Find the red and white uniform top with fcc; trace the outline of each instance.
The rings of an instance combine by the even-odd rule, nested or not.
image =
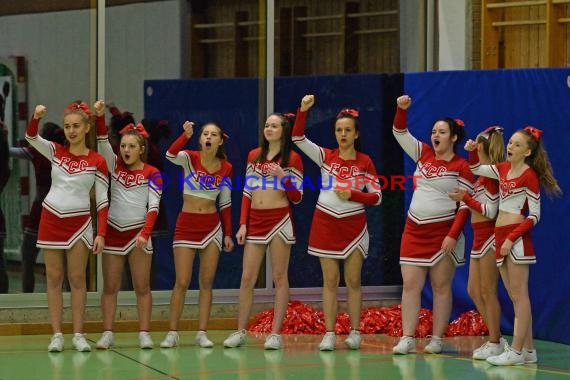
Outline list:
[[[415,188],[408,212],[408,217],[417,224],[427,224],[455,219],[457,206],[455,201],[449,198],[448,193],[459,187],[465,189],[471,193],[473,189],[474,177],[466,160],[456,154],[450,161],[438,160],[432,147],[418,140],[409,133],[408,129],[399,129],[394,127],[393,134],[406,153],[416,162],[416,169],[414,173],[414,184]],[[467,209],[465,203],[461,201],[459,209]]]
[[[217,198],[220,212],[231,206],[231,187],[232,165],[226,160],[220,159],[221,166],[218,171],[211,173],[206,170],[201,163],[200,154],[198,151],[188,150],[176,151],[179,149],[173,145],[166,153],[167,159],[183,168],[184,181],[183,194],[190,195],[215,201]]]
[[[108,222],[113,228],[119,231],[138,229],[144,226],[147,220],[154,220],[158,214],[160,199],[162,191],[162,183],[159,171],[154,167],[145,163],[141,170],[129,170],[121,159],[116,156],[110,143],[107,135],[98,135],[98,149],[107,162],[111,176],[111,198]],[[144,236],[147,240],[150,236]]]
[[[269,174],[269,166],[273,161],[252,162],[259,154],[262,149],[258,147],[250,151],[248,155],[243,194],[247,199],[251,200],[253,191],[257,189],[268,190],[284,190],[297,195],[293,197],[288,197],[295,205],[301,202],[303,192],[301,184],[303,180],[303,171],[302,160],[298,153],[291,151],[289,158],[289,163],[288,167],[282,167],[285,174],[281,181],[277,181],[276,177]]]
[[[338,149],[331,149],[320,147],[304,136],[293,136],[294,143],[313,161],[321,168],[320,191],[316,208],[336,218],[341,218],[356,215],[365,212],[365,205],[361,202],[340,199],[334,192],[337,188],[347,190],[363,191],[365,187],[369,194],[378,194],[373,205],[379,205],[382,200],[381,186],[374,166],[369,156],[360,152],[356,152],[356,160],[345,160],[340,157]]]
[[[499,180],[499,192],[500,196],[499,205],[499,211],[503,211],[516,214],[527,215],[526,219],[521,224],[520,228],[516,229],[516,236],[511,237],[515,239],[521,236],[537,224],[540,218],[540,184],[538,176],[532,168],[527,168],[522,174],[515,178],[508,178],[508,174],[511,167],[511,162],[504,162],[493,165],[481,165],[473,154],[470,154],[470,162],[473,173],[483,176]]]
[[[107,191],[108,187],[107,166],[103,157],[95,151],[90,150],[86,156],[77,156],[70,153],[69,148],[47,140],[41,137],[37,132],[38,119],[32,119],[25,138],[31,145],[51,162],[51,174],[52,182],[51,187],[43,202],[43,206],[52,213],[61,218],[90,215],[90,189],[95,185],[96,208],[98,212],[103,209],[108,207]]]

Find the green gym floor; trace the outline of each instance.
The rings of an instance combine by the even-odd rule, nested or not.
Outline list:
[[[415,354],[404,356],[392,356],[391,348],[397,339],[383,335],[366,335],[360,351],[351,351],[343,345],[344,335],[337,338],[337,349],[333,352],[319,352],[317,347],[321,337],[313,335],[285,335],[285,348],[280,351],[267,351],[263,349],[264,336],[249,335],[247,345],[241,348],[224,349],[222,343],[229,331],[210,331],[209,336],[217,345],[211,349],[201,349],[194,345],[194,332],[181,332],[181,346],[173,349],[162,349],[157,346],[164,336],[162,332],[152,333],[156,348],[149,350],[139,350],[137,333],[115,333],[115,347],[109,350],[94,350],[89,353],[75,352],[71,346],[71,335],[65,335],[66,350],[61,353],[48,353],[46,349],[50,337],[45,335],[0,336],[0,380],[56,379],[61,380],[94,380],[225,379],[290,379],[333,380],[378,379],[462,379],[503,379],[510,380],[553,379],[570,379],[570,346],[542,341],[536,341],[540,364],[511,367],[493,367],[484,362],[470,360],[471,351],[483,343],[485,337],[468,337],[446,338],[444,354],[438,355]],[[90,333],[87,338],[93,345],[98,336]],[[426,343],[423,339],[417,343],[420,351]]]

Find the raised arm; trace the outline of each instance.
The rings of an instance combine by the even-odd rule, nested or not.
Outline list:
[[[38,132],[40,119],[46,115],[47,111],[45,106],[41,105],[37,105],[35,109],[34,114],[28,125],[25,137],[28,142],[41,154],[51,161],[54,156],[55,152],[55,144],[41,137]]]
[[[324,161],[324,153],[321,147],[320,147],[305,137],[305,128],[308,111],[315,103],[315,99],[314,95],[305,95],[302,100],[295,119],[295,122],[292,133],[292,140],[296,146],[320,167]]]
[[[480,148],[478,143],[470,139],[465,143],[465,148],[469,153],[469,163],[470,169],[474,174],[494,179],[499,179],[499,174],[497,169],[495,165],[481,165],[479,161],[479,157],[477,152]]]
[[[193,133],[193,122],[186,121],[183,125],[184,132],[174,141],[167,151],[166,156],[167,159],[175,164],[182,166],[187,170],[190,170],[190,165],[188,156],[185,153],[181,152],[187,142],[191,137]]]
[[[393,125],[393,133],[397,141],[407,154],[416,162],[417,162],[421,154],[422,143],[416,139],[413,135],[410,134],[407,128],[407,109],[412,105],[412,99],[408,95],[404,95],[397,98],[397,107]]]
[[[99,100],[94,103],[93,109],[96,117],[95,123],[96,125],[97,138],[97,142],[98,152],[104,157],[107,164],[108,169],[113,172],[115,168],[117,158],[110,143],[108,139],[108,132],[107,127],[105,123],[105,119],[104,115],[105,111],[105,104],[103,100]]]

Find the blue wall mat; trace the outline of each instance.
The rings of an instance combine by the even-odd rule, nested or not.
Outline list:
[[[405,75],[405,92],[412,97],[413,103],[409,111],[408,122],[410,131],[418,138],[429,143],[429,134],[434,121],[441,116],[447,115],[464,119],[469,137],[474,138],[478,132],[491,125],[500,125],[504,127],[506,140],[517,130],[527,125],[533,125],[545,131],[543,140],[559,183],[565,193],[570,191],[570,180],[566,173],[570,163],[568,151],[570,144],[570,69],[538,69],[421,73]],[[542,192],[541,220],[532,232],[538,262],[530,268],[529,286],[533,311],[535,335],[539,338],[570,343],[570,308],[567,303],[570,298],[570,288],[567,284],[570,276],[570,247],[563,241],[570,227],[568,220],[569,202],[567,197],[551,200]],[[468,266],[457,270],[454,286],[454,316],[473,307],[466,293]],[[504,289],[500,295],[504,314],[502,323],[503,333],[512,333],[513,310]],[[431,292],[427,290],[424,294],[424,305],[431,307]],[[412,172],[414,164],[409,159],[405,161],[407,174]],[[408,206],[411,193],[407,192],[405,201]],[[461,155],[466,153],[460,148]]]
[[[403,89],[403,74],[391,75],[360,75],[342,76],[277,78],[275,84],[275,110],[281,112],[295,112],[302,96],[309,92],[316,95],[317,103],[311,112],[308,122],[307,135],[321,146],[336,147],[333,130],[335,116],[340,108],[351,107],[359,109],[362,132],[363,150],[372,157],[379,173],[387,176],[402,173],[403,167],[401,150],[393,148],[393,144],[384,144],[387,138],[391,140],[391,126],[394,109],[389,106]],[[247,152],[258,145],[258,97],[259,81],[255,79],[215,79],[211,80],[151,80],[145,82],[145,117],[169,120],[173,132],[170,140],[161,145],[162,152],[181,133],[183,120],[192,120],[200,125],[209,120],[217,120],[230,136],[226,147],[229,158],[234,166],[234,176],[244,176]],[[401,283],[398,262],[399,239],[403,220],[403,191],[384,191],[384,205],[368,210],[371,243],[370,256],[363,271],[363,285],[392,285]],[[323,285],[319,261],[306,253],[308,235],[318,192],[305,187],[303,203],[294,207],[294,218],[298,241],[293,249],[289,274],[291,287],[310,287]],[[174,281],[174,274],[171,243],[176,218],[181,206],[181,194],[178,184],[179,167],[166,162],[165,173],[171,181],[164,194],[170,227],[171,235],[159,241],[154,262],[154,289],[170,289]],[[232,253],[222,254],[215,282],[215,288],[239,288],[243,250],[238,246]],[[241,191],[237,188],[232,194],[234,231],[238,229]],[[316,185],[318,170],[312,162],[303,156],[307,176]],[[196,264],[191,288],[197,288]],[[196,148],[197,137],[193,137],[188,147]]]

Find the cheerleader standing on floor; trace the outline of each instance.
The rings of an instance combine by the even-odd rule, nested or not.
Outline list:
[[[297,204],[301,202],[303,192],[295,187],[303,181],[303,168],[301,157],[291,149],[291,122],[285,114],[270,114],[266,120],[260,140],[260,147],[254,149],[248,153],[247,167],[241,208],[240,227],[236,235],[238,244],[244,244],[243,268],[239,296],[238,330],[230,335],[224,342],[225,347],[237,347],[246,344],[246,328],[249,321],[253,299],[253,289],[267,249],[271,256],[272,274],[275,287],[274,315],[271,334],[267,337],[264,345],[264,349],[282,349],[283,342],[280,332],[287,309],[289,294],[288,270],[291,247],[296,241],[292,220],[290,202]]]
[[[335,123],[335,135],[339,147],[335,149],[322,148],[306,138],[304,131],[308,111],[315,102],[314,95],[306,95],[302,100],[297,115],[292,135],[293,143],[321,168],[321,181],[327,188],[321,188],[312,222],[308,250],[309,254],[319,257],[323,276],[323,306],[327,331],[318,348],[322,351],[331,351],[335,349],[336,337],[334,330],[338,308],[337,295],[340,277],[339,262],[343,260],[345,281],[348,293],[348,309],[352,329],[345,343],[351,350],[360,348],[361,272],[363,262],[368,253],[369,243],[365,210],[364,205],[379,205],[382,199],[381,188],[374,165],[369,156],[360,152],[359,127],[357,120],[358,112],[352,109],[342,109],[337,116]]]
[[[156,182],[161,175],[156,168],[144,162],[147,149],[147,134],[142,125],[129,124],[120,131],[119,158],[114,152],[109,140],[104,118],[105,106],[104,101],[97,101],[94,105],[96,120],[98,149],[105,159],[111,173],[111,197],[107,233],[102,264],[103,270],[103,291],[101,297],[101,305],[103,316],[103,333],[96,345],[98,349],[108,349],[114,344],[113,325],[116,312],[117,298],[126,261],[128,261],[136,296],[139,319],[139,346],[144,349],[153,348],[153,343],[149,333],[152,305],[152,296],[150,286],[150,276],[152,248],[150,237],[157,217],[162,188],[162,183]]]
[[[38,104],[26,131],[26,140],[51,162],[52,183],[50,189],[43,202],[43,208],[38,233],[37,247],[43,249],[47,280],[47,290],[48,306],[53,332],[48,351],[57,352],[64,350],[64,339],[62,333],[62,315],[63,307],[62,284],[64,279],[65,259],[67,260],[67,271],[71,292],[71,304],[74,336],[72,342],[75,349],[79,351],[91,351],[83,333],[83,327],[86,299],[86,270],[90,248],[96,255],[104,249],[107,224],[108,202],[107,196],[108,182],[108,172],[105,160],[101,155],[86,146],[86,136],[90,128],[90,109],[84,102],[76,102],[69,105],[64,111],[63,127],[65,136],[69,144],[65,146],[45,140],[37,133],[40,120],[46,113],[46,107]],[[95,184],[95,197],[97,213],[97,235],[93,240],[92,222],[90,212],[90,190]]]
[[[469,139],[464,148],[470,152],[469,159],[473,172],[479,175],[499,180],[500,197],[499,208],[495,231],[496,257],[502,279],[513,303],[515,318],[512,345],[505,344],[504,352],[497,356],[488,357],[487,362],[496,365],[513,365],[535,363],[539,360],[533,344],[532,329],[532,315],[528,287],[529,265],[537,262],[530,234],[530,231],[540,219],[540,185],[544,186],[548,194],[559,195],[561,191],[555,178],[541,139],[543,131],[529,126],[514,133],[507,144],[507,161],[493,165],[481,165],[476,152],[478,143]]]
[[[474,177],[466,160],[455,154],[456,147],[465,135],[463,124],[460,120],[445,118],[436,121],[431,130],[431,146],[417,140],[407,129],[406,112],[412,101],[409,96],[403,95],[397,99],[397,108],[393,128],[395,138],[407,154],[416,162],[415,187],[402,237],[400,252],[400,262],[403,281],[402,302],[402,315],[403,335],[393,350],[393,354],[405,354],[416,352],[415,334],[421,302],[421,294],[428,272],[433,293],[433,330],[431,339],[424,349],[424,353],[434,354],[441,353],[443,349],[442,337],[448,325],[452,306],[452,282],[456,266],[464,265],[464,241],[462,230],[468,217],[468,207],[463,203],[458,204],[447,195],[459,188],[472,192]]]
[[[197,251],[200,251],[199,286],[199,330],[196,336],[196,344],[203,348],[213,347],[214,343],[208,339],[206,332],[211,309],[213,283],[221,250],[229,252],[233,249],[231,211],[231,187],[232,165],[227,161],[223,144],[228,137],[217,124],[210,122],[203,125],[199,137],[200,151],[181,150],[193,134],[193,123],[186,121],[183,126],[184,131],[178,139],[173,142],[166,154],[167,159],[183,168],[184,172],[183,206],[177,220],[173,243],[176,280],[172,293],[170,305],[170,330],[161,344],[162,348],[176,347],[179,341],[178,326],[183,309],[187,290],[191,280],[193,263]],[[219,213],[216,205],[218,199]]]
[[[473,359],[484,360],[488,357],[501,354],[504,349],[505,342],[500,333],[500,306],[497,294],[497,289],[499,273],[495,262],[495,240],[494,231],[499,203],[499,184],[497,180],[484,177],[479,177],[475,183],[473,195],[469,194],[463,188],[449,194],[450,198],[458,202],[463,201],[471,210],[471,223],[473,230],[473,245],[470,256],[468,286],[468,292],[489,330],[489,341],[473,351]],[[496,126],[492,126],[480,133],[476,140],[478,144],[477,154],[481,163],[486,164],[496,164],[505,160],[503,128]]]

